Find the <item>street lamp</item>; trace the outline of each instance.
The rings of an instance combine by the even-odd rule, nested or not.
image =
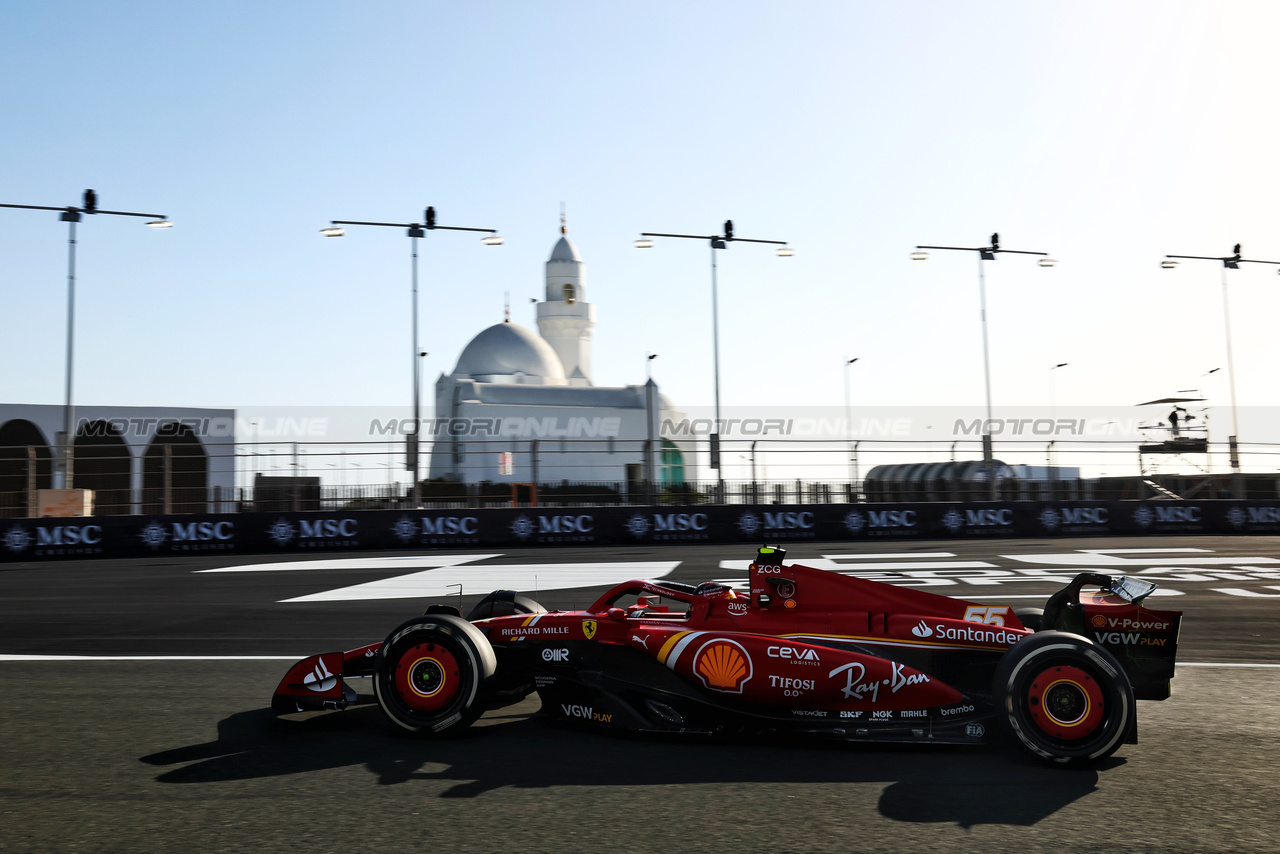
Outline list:
[[[354,225],[406,228],[406,234],[411,240],[412,327],[413,407],[413,431],[406,438],[406,470],[412,472],[413,478],[411,496],[413,506],[418,506],[420,494],[419,473],[420,397],[420,358],[427,354],[420,352],[418,341],[418,239],[426,236],[426,230],[444,230],[482,233],[486,235],[482,240],[485,245],[494,246],[503,244],[503,238],[493,229],[437,225],[435,208],[428,206],[425,211],[423,223],[400,223],[332,220],[329,227],[321,229],[321,234],[327,237],[344,237],[345,229],[341,226]]]
[[[980,313],[983,337],[983,353],[987,419],[984,425],[983,442],[983,459],[987,468],[991,500],[998,498],[994,473],[991,429],[993,422],[990,381],[989,350],[986,311],[984,261],[996,259],[997,254],[1018,254],[1042,256],[1039,262],[1040,267],[1051,267],[1058,263],[1043,252],[1001,249],[998,233],[992,233],[989,247],[917,246],[911,256],[911,260],[928,260],[928,250],[941,250],[978,252],[978,261],[980,304]]]
[[[1222,262],[1221,282],[1222,286],[1225,337],[1229,383],[1231,400],[1233,435],[1228,437],[1230,465],[1233,471],[1233,497],[1243,498],[1243,480],[1238,452],[1239,424],[1230,326],[1227,269],[1238,269],[1240,263],[1255,263],[1273,265],[1280,265],[1280,261],[1245,259],[1241,258],[1241,243],[1234,244],[1232,256],[1200,256],[1166,255],[1161,264],[1162,269],[1174,269],[1179,262],[1173,259],[1212,260]]]
[[[713,328],[713,351],[715,414],[714,431],[711,435],[710,459],[712,469],[716,471],[723,500],[723,478],[721,474],[719,432],[721,424],[718,331],[717,274],[716,250],[726,248],[730,242],[758,243],[780,246],[776,254],[781,257],[792,257],[795,251],[784,241],[740,238],[734,236],[732,220],[725,220],[724,233],[720,235],[698,235],[663,233],[642,233],[640,238],[633,243],[636,248],[648,249],[653,247],[652,237],[682,238],[708,241],[711,248],[711,273]]]
[[[852,497],[857,476],[857,466],[853,449],[849,378],[849,367],[860,359],[856,357],[844,361],[844,381],[846,428],[847,437],[849,445],[850,483],[850,493]]]
[[[68,298],[66,380],[64,414],[64,434],[60,449],[61,488],[72,489],[74,480],[74,464],[72,451],[74,438],[73,369],[76,227],[82,218],[82,214],[99,215],[115,215],[147,218],[146,226],[159,229],[172,227],[173,223],[161,214],[102,210],[97,207],[97,196],[95,190],[87,189],[83,195],[82,205],[78,207],[41,206],[13,204],[0,204],[2,208],[60,211],[60,221],[69,223],[68,256]]]

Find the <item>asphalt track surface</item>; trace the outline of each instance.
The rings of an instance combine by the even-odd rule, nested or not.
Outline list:
[[[454,551],[459,564],[424,573],[434,558],[285,570],[299,557],[209,556],[0,565],[0,668],[8,700],[0,709],[0,851],[333,851],[400,850],[560,852],[764,851],[1280,851],[1280,619],[1280,541],[1270,537],[1211,538],[791,544],[790,558],[993,604],[1029,605],[1058,587],[1053,574],[1087,568],[1153,577],[1170,594],[1149,604],[1186,612],[1172,699],[1138,704],[1140,739],[1094,770],[1071,771],[1042,767],[1002,749],[838,747],[773,743],[692,743],[630,739],[555,725],[534,715],[537,699],[490,713],[462,739],[431,743],[398,736],[371,706],[300,723],[276,721],[266,706],[289,662],[251,657],[295,657],[377,641],[394,625],[442,597],[386,599],[385,581],[402,577],[483,577],[484,566],[537,567],[538,600],[550,608],[588,605],[601,587],[574,587],[573,578],[597,578],[585,564],[679,562],[667,577],[687,581],[744,577],[728,560],[748,560],[752,552],[732,546],[538,548],[503,553]],[[254,572],[200,572],[268,562],[281,567]],[[306,555],[308,560],[376,558],[363,553]],[[464,607],[483,594],[464,585]]]

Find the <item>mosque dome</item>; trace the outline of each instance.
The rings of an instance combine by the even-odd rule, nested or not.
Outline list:
[[[503,322],[483,330],[464,348],[453,374],[468,377],[485,382],[563,385],[567,382],[562,362],[549,343],[531,330],[514,323]]]
[[[549,262],[583,262],[575,246],[566,236],[562,235],[554,247]]]

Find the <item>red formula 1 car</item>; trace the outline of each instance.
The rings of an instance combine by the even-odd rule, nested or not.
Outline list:
[[[1047,600],[1042,610],[980,604],[797,565],[785,565],[781,549],[763,548],[749,570],[749,596],[717,583],[690,585],[665,580],[624,582],[583,611],[550,611],[511,591],[491,592],[464,618],[452,606],[436,605],[393,630],[385,641],[349,651],[315,655],[293,665],[275,692],[272,707],[281,714],[346,707],[359,700],[348,679],[371,676],[377,701],[392,722],[429,738],[457,734],[490,709],[539,692],[543,714],[599,728],[685,734],[794,732],[859,742],[968,744],[988,742],[998,730],[1033,756],[1060,765],[1087,765],[1136,740],[1135,699],[1163,700],[1169,696],[1182,613],[1152,610],[1140,604],[1155,586],[1135,579],[1083,573]]]

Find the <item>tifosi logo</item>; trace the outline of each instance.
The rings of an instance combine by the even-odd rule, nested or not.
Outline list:
[[[928,638],[933,636],[933,632],[922,619],[918,625],[912,628],[912,634],[921,638]]]
[[[329,670],[321,657],[311,673],[304,677],[303,684],[311,691],[320,693],[329,691],[336,685],[337,679]]]
[[[568,661],[569,657],[569,650],[564,648],[559,649],[544,649],[542,652],[542,659],[549,662],[553,661],[558,662]]]

